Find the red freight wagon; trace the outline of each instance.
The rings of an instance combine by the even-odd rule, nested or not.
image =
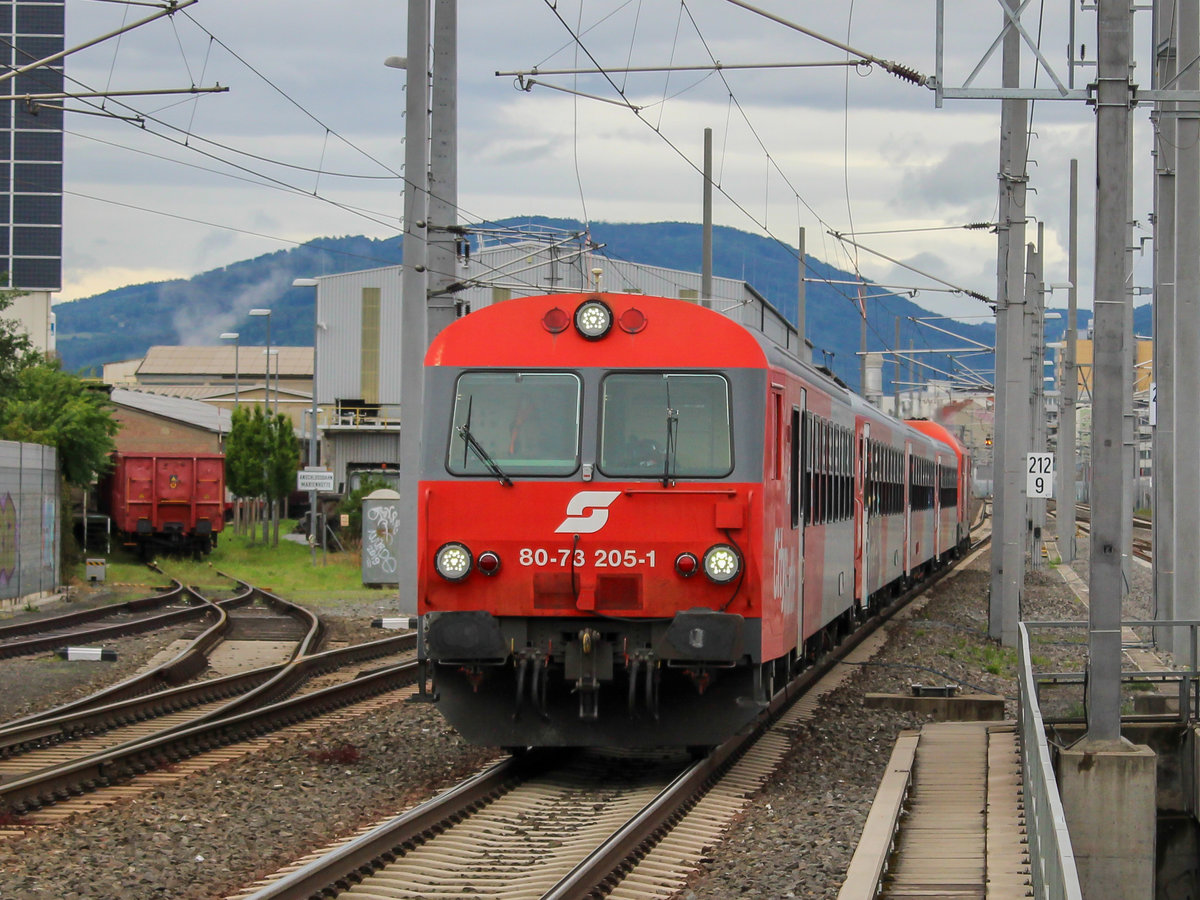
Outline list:
[[[136,453],[114,454],[114,466],[104,493],[115,529],[121,533],[129,544],[136,544],[144,557],[154,549],[178,552],[207,553],[215,546],[224,522],[224,457],[220,454]]]

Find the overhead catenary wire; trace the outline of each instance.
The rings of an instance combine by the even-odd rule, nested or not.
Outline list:
[[[715,72],[723,81],[728,92],[730,111],[735,106],[773,170],[778,173],[800,203],[830,231],[834,230],[803,197],[780,167],[719,68],[715,67],[716,59],[686,1],[682,0],[680,7],[682,14],[687,15],[697,36],[713,63]],[[584,44],[583,37],[586,31],[581,24],[572,30],[551,0],[544,0],[562,26],[573,38],[595,67],[622,99],[617,105],[628,108],[688,165],[698,173],[703,174],[698,166],[662,131],[661,127],[649,121],[641,113],[643,109],[630,98],[626,89],[617,87],[610,70],[604,68]],[[764,220],[752,213],[718,181],[713,186],[744,215],[768,236],[793,256],[798,258],[798,253],[770,229]],[[888,346],[889,342],[868,318],[868,327],[884,347]],[[857,306],[856,298],[832,284],[828,284],[835,292]],[[805,269],[820,278],[821,274],[805,259],[803,263]],[[858,268],[850,257],[856,272]]]

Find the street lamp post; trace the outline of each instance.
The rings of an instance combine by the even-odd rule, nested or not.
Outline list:
[[[269,416],[270,410],[270,330],[271,310],[266,308],[256,308],[249,310],[248,315],[256,317],[266,316],[266,346],[265,361],[264,410]],[[269,516],[265,516],[263,524],[263,538],[264,544],[268,543],[268,520]],[[264,458],[264,486],[266,489],[266,475],[267,463]]]
[[[270,330],[272,310],[265,308],[256,308],[249,310],[248,315],[256,317],[266,317],[266,356],[264,396],[264,407],[269,413],[270,407],[269,399],[270,397],[270,353],[271,345]]]
[[[239,332],[225,332],[219,335],[220,340],[234,340],[235,352],[235,413],[239,410],[240,392],[239,365],[240,355]],[[235,498],[234,514],[235,520],[235,530],[241,534],[242,522],[241,498]]]
[[[240,395],[239,374],[239,342],[240,334],[237,332],[224,332],[219,336],[221,340],[233,340],[235,348],[235,412],[238,408]]]

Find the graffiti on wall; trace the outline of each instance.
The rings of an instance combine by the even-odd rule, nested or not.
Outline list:
[[[387,504],[373,507],[366,510],[368,524],[364,534],[363,554],[365,565],[390,575],[397,571],[397,561],[392,552],[392,547],[398,528],[399,510],[395,505]]]
[[[55,496],[51,494],[43,497],[42,506],[42,553],[41,557],[42,565],[53,569],[56,556],[55,550],[57,538],[57,505]]]
[[[17,507],[10,494],[6,493],[0,500],[0,584],[7,585],[17,570],[19,549],[19,528]]]

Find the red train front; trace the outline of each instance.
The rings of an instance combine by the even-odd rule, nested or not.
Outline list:
[[[855,577],[863,540],[881,555],[888,525],[862,500],[875,470],[865,463],[867,420],[885,422],[913,452],[924,452],[933,442],[873,410],[809,367],[777,351],[767,340],[717,312],[678,300],[623,294],[559,294],[506,301],[463,317],[435,339],[426,357],[425,430],[419,510],[419,611],[426,616],[426,647],[441,711],[472,742],[506,746],[716,745],[755,717],[773,691],[829,634],[848,629],[880,579]],[[810,408],[831,424],[820,432],[803,417]],[[907,517],[896,515],[889,531],[895,541]],[[904,576],[920,568],[905,555]]]

